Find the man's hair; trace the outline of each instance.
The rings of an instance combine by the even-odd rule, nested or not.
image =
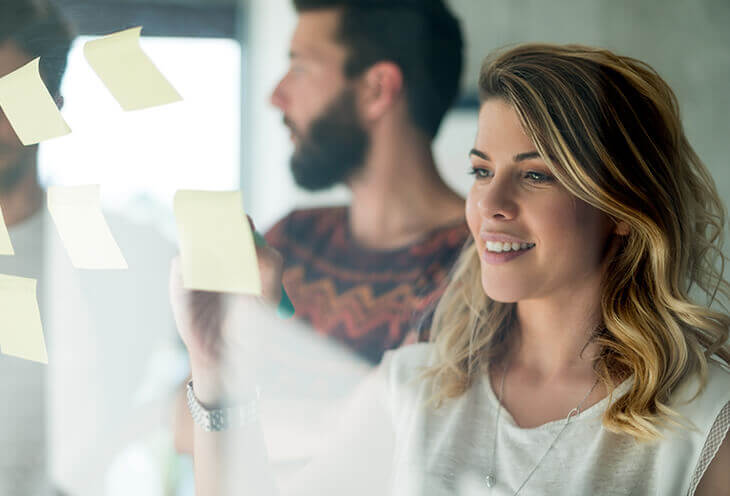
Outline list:
[[[33,58],[40,57],[40,73],[51,95],[58,95],[62,78],[66,68],[69,49],[74,37],[73,32],[65,18],[61,14],[56,6],[48,0],[0,0],[0,43],[11,41],[15,42],[21,50]]]
[[[360,75],[377,62],[388,61],[395,63],[402,71],[408,108],[413,123],[431,138],[435,136],[445,113],[453,103],[458,93],[463,61],[463,41],[459,23],[442,0],[293,0],[297,12],[335,8],[340,10],[341,15],[336,39],[344,45],[348,52],[344,70],[346,77],[353,78]]]

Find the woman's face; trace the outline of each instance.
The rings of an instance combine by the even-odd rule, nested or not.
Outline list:
[[[476,144],[470,155],[474,180],[466,202],[466,217],[480,257],[483,289],[489,298],[502,302],[513,302],[551,297],[568,298],[577,291],[599,288],[601,279],[601,263],[613,230],[611,221],[598,210],[572,195],[558,183],[540,157],[534,144],[525,133],[513,108],[502,99],[486,100],[480,109]]]

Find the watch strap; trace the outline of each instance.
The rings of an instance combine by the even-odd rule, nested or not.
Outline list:
[[[191,379],[187,384],[187,401],[188,407],[194,422],[207,432],[217,432],[244,425],[254,422],[258,419],[258,390],[257,397],[242,405],[231,407],[215,409],[208,409],[201,404],[195,395],[193,387],[193,382]]]

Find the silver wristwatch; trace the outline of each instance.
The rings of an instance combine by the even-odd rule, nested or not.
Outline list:
[[[187,384],[187,401],[188,407],[194,422],[207,432],[214,432],[223,431],[233,427],[237,427],[248,424],[255,421],[258,417],[258,391],[255,399],[249,400],[246,404],[232,407],[217,409],[207,409],[200,403],[194,393],[192,379]]]

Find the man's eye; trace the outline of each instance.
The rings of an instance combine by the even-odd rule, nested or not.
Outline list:
[[[525,173],[525,178],[537,183],[543,183],[553,181],[554,178],[551,176],[540,172],[534,171],[529,171]]]
[[[490,172],[488,169],[476,167],[472,167],[468,172],[468,174],[475,176],[476,179],[481,179],[490,177]]]

